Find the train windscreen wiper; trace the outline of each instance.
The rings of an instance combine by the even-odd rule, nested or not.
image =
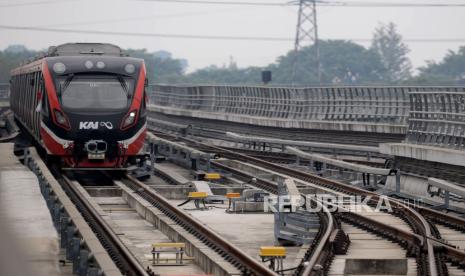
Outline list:
[[[128,98],[130,97],[129,90],[129,89],[124,79],[122,78],[124,77],[118,76],[117,77],[117,78],[123,88],[126,93]]]
[[[62,86],[60,90],[60,94],[65,91],[74,77],[74,74],[70,73],[72,74],[69,74]]]

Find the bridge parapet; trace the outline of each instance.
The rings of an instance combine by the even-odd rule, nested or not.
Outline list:
[[[0,108],[9,106],[9,84],[7,83],[0,83]]]
[[[441,89],[437,89],[432,91],[421,91],[409,92],[411,109],[407,134],[407,143],[421,144],[459,149],[465,149],[465,90],[461,88],[454,91],[446,91]]]
[[[151,100],[152,105],[174,107],[180,109],[252,116],[279,119],[310,121],[332,121],[386,123],[400,125],[405,125],[409,114],[409,107],[408,92],[414,88],[402,87],[335,87],[313,88],[296,88],[252,86],[174,86],[154,85]]]

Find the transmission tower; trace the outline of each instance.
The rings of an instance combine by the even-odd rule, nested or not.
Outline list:
[[[294,51],[295,55],[294,56],[293,66],[292,77],[293,82],[295,82],[299,60],[300,54],[300,49],[305,46],[309,46],[314,44],[315,52],[315,57],[318,75],[318,81],[321,85],[321,68],[319,51],[318,34],[317,15],[316,4],[317,0],[301,0],[297,3],[299,4],[298,17],[296,32]]]

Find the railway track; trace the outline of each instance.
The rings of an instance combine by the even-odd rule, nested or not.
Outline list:
[[[103,212],[99,205],[87,192],[83,185],[89,185],[85,182],[106,183],[111,182],[115,185],[105,187],[112,187],[127,186],[132,192],[148,202],[161,213],[172,221],[169,225],[175,225],[194,237],[193,244],[202,244],[211,250],[217,257],[209,253],[214,260],[221,263],[221,259],[237,268],[236,273],[243,275],[278,275],[262,263],[244,252],[183,210],[173,205],[147,185],[128,175],[116,181],[112,178],[104,181],[87,176],[82,179],[72,179],[54,169],[57,180],[57,188],[61,187],[64,191],[60,195],[70,202],[83,217],[78,225],[88,225],[89,231],[93,232],[106,253],[122,275],[157,275],[147,266],[143,266],[140,257],[136,258],[134,254],[120,238],[120,234],[125,232],[114,229],[114,225],[108,221],[108,215]],[[77,227],[73,230],[77,233],[84,230]],[[42,170],[45,170],[45,165],[41,162]],[[112,271],[109,275],[119,275]],[[105,269],[99,272],[105,274]],[[44,174],[40,171],[39,176]]]
[[[212,120],[171,116],[155,112],[154,117],[180,125],[189,126],[189,130],[184,129],[184,134],[189,134],[204,138],[233,142],[236,142],[226,135],[226,132],[247,133],[259,133],[258,136],[284,139],[291,140],[313,141],[317,142],[336,143],[371,146],[377,146],[381,143],[394,143],[402,141],[406,137],[399,135],[375,134],[371,134],[352,132],[343,132],[308,130],[285,129],[287,130],[255,126],[253,127],[239,123],[223,122],[219,123]],[[434,177],[458,183],[462,183],[465,176],[463,168],[458,166],[446,165],[439,163],[416,160],[412,160],[407,158],[397,158],[396,162],[402,172],[413,174],[423,177]],[[282,155],[275,155],[275,161],[282,163],[290,162],[288,156]],[[254,155],[260,158],[272,161],[270,152],[261,156],[249,152],[248,155]],[[324,149],[314,149],[314,152],[332,154],[332,150]],[[246,153],[247,149],[234,149]],[[159,124],[160,130],[164,131],[163,125]],[[260,145],[257,145],[256,151],[260,150]],[[353,152],[349,155],[357,155],[357,153]]]
[[[265,127],[259,126],[252,126],[238,123],[196,118],[175,116],[171,116],[160,113],[150,112],[150,115],[158,120],[191,126],[190,132],[199,137],[211,138],[225,140],[229,140],[224,133],[228,132],[243,133],[260,133],[260,136],[284,139],[311,141],[324,141],[328,143],[337,143],[359,145],[378,146],[379,143],[398,142],[404,140],[404,135],[392,134],[368,134],[364,132],[351,132],[311,130],[293,129],[287,129],[284,132],[282,128]]]
[[[433,177],[457,183],[465,187],[465,171],[463,167],[446,164],[439,163],[413,159],[409,158],[396,157],[396,161],[401,171],[413,173],[420,176],[427,177]]]
[[[461,266],[465,265],[465,252],[453,248],[452,244],[438,238],[435,224],[440,224],[449,229],[455,229],[464,234],[465,220],[461,218],[418,206],[414,208],[406,205],[398,200],[390,198],[389,203],[393,207],[395,217],[403,219],[411,231],[394,227],[353,212],[346,212],[343,216],[336,213],[336,217],[347,223],[352,224],[396,242],[403,246],[407,250],[409,255],[416,256],[420,275],[447,275],[447,270],[450,264]],[[317,187],[348,195],[360,195],[364,197],[371,197],[370,203],[381,199],[379,195],[349,185],[285,167],[243,154],[208,145],[186,138],[177,138],[192,148],[208,148],[223,157],[248,163],[310,183]],[[229,169],[212,160],[212,165],[222,169]],[[313,254],[319,254],[322,252],[314,252]],[[159,133],[156,135],[164,135]]]
[[[79,189],[79,183],[71,180],[63,174],[59,180],[62,186],[77,208],[98,238],[108,253],[123,275],[155,275],[150,269],[146,270],[136,259],[133,255],[122,242],[107,223],[85,197]]]
[[[137,194],[149,202],[160,211],[198,239],[207,246],[212,249],[229,262],[240,270],[243,275],[276,275],[275,273],[257,260],[246,254],[231,243],[181,209],[174,206],[148,186],[145,184],[127,175],[127,178],[122,181]]]
[[[265,160],[271,162],[281,164],[295,164],[297,160],[295,155],[283,152],[270,151],[260,150],[256,150],[239,148],[227,147],[220,147],[223,149],[240,153],[245,154],[249,156]],[[384,167],[385,162],[373,161],[355,159],[348,157],[339,158],[340,160],[348,162],[376,167]],[[299,163],[302,165],[310,165],[310,160],[305,159],[303,158],[299,158]],[[200,149],[209,152],[209,148],[198,148]]]
[[[191,216],[181,209],[173,205],[166,199],[154,191],[150,187],[130,176],[127,176],[120,180],[135,193],[146,200],[175,223],[197,238],[197,240],[213,250],[226,261],[230,263],[238,269],[242,275],[277,275],[257,260],[246,254],[231,243]],[[70,195],[72,195],[73,201],[99,238],[116,264],[125,275],[149,275],[153,273],[149,268],[147,272],[140,263],[114,233],[110,226],[101,217],[92,205],[81,192],[79,187],[79,183],[63,176],[63,185]]]

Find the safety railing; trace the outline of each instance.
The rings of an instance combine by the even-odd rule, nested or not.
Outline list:
[[[150,104],[157,106],[217,113],[236,114],[245,116],[299,121],[334,121],[380,123],[392,125],[408,125],[407,141],[413,143],[427,144],[457,148],[465,148],[465,87],[314,87],[306,88],[251,86],[181,86],[159,85],[151,84],[149,90]],[[0,102],[9,100],[9,84],[0,82]]]
[[[0,83],[0,101],[8,101],[9,99],[9,84],[7,83]]]
[[[411,143],[426,144],[437,146],[441,146],[460,149],[465,149],[465,89],[462,88],[455,91],[446,91],[442,89],[438,89],[434,91],[410,92],[410,103],[411,107],[407,137],[407,141]]]
[[[310,121],[339,121],[372,122],[399,124],[406,124],[409,110],[408,92],[411,88],[399,87],[337,87],[315,88],[289,88],[267,87],[237,86],[170,86],[154,85],[150,95],[151,105],[174,107],[181,109],[196,110],[211,112],[237,114],[250,116]]]

